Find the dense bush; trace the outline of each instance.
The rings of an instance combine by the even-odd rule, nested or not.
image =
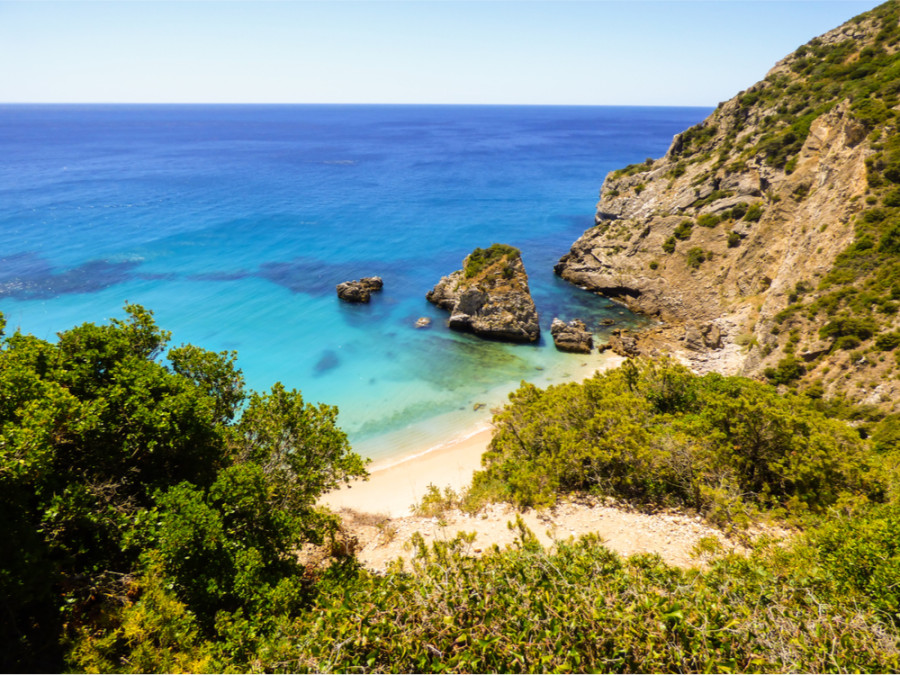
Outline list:
[[[151,313],[138,306],[126,306],[128,318],[100,326],[88,323],[60,334],[56,345],[18,333],[0,341],[0,516],[7,544],[0,554],[0,646],[3,670],[62,670],[66,640],[74,640],[74,655],[92,653],[92,641],[106,641],[108,653],[129,649],[115,618],[138,590],[135,579],[147,575],[159,580],[149,585],[156,600],[175,612],[160,630],[178,632],[178,615],[208,638],[217,634],[216,622],[229,613],[258,609],[285,595],[299,599],[300,568],[293,551],[306,541],[321,541],[334,526],[334,520],[314,507],[320,493],[364,472],[362,460],[350,451],[345,435],[335,426],[336,409],[305,404],[299,393],[276,385],[269,394],[246,396],[233,353],[214,354],[188,345],[169,351],[169,366],[159,360],[169,336],[155,325]]]
[[[896,579],[894,567],[877,563],[873,574],[844,581],[861,557],[854,551],[833,550],[826,534],[816,541],[819,546],[761,546],[749,556],[720,556],[712,560],[709,571],[685,571],[666,566],[657,556],[641,555],[624,559],[607,550],[594,536],[559,543],[554,551],[545,551],[519,522],[520,538],[512,549],[488,552],[482,559],[467,558],[468,536],[427,549],[419,539],[419,556],[409,573],[392,572],[385,578],[342,571],[320,598],[315,611],[280,629],[280,639],[265,645],[258,663],[263,669],[296,672],[791,672],[897,671],[899,663],[897,633],[883,620],[877,594],[879,585]],[[896,544],[876,535],[870,547],[873,554],[888,550],[896,556]]]
[[[510,396],[510,402],[494,419],[496,431],[484,460],[485,470],[475,475],[469,499],[473,505],[486,498],[499,498],[526,506],[552,504],[559,494],[583,489],[645,503],[691,506],[722,522],[734,522],[755,509],[785,509],[794,515],[820,511],[848,494],[862,493],[875,500],[883,498],[886,480],[880,471],[879,462],[854,430],[819,413],[805,396],[779,396],[772,387],[741,378],[712,375],[697,377],[673,363],[648,361],[598,375],[582,384],[553,385],[544,391],[526,383]]]

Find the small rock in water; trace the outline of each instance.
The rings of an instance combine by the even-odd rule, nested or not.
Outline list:
[[[484,407],[485,407],[486,404],[480,402],[476,402],[473,406],[473,410],[476,411]]]
[[[556,348],[561,351],[583,353],[590,353],[593,347],[593,339],[592,334],[588,331],[584,322],[577,319],[567,322],[562,321],[558,318],[554,318],[551,327],[551,332]]]
[[[415,323],[416,328],[422,328],[430,326],[431,322],[432,322],[430,318],[426,317],[420,317]]]
[[[356,280],[345,282],[338,284],[336,288],[338,297],[342,300],[352,303],[368,303],[370,300],[370,294],[374,291],[381,291],[383,287],[383,280],[379,277],[365,277],[360,280]]]

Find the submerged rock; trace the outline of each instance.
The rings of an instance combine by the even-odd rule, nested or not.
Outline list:
[[[426,296],[429,301],[451,313],[448,326],[452,329],[471,332],[483,338],[513,342],[535,342],[540,336],[538,314],[528,286],[528,279],[518,248],[494,243],[489,249],[476,249],[463,262],[463,268],[443,278]]]
[[[554,318],[550,329],[556,348],[561,351],[579,353],[590,353],[593,347],[593,337],[583,321],[577,319],[567,322]]]
[[[338,297],[342,300],[352,303],[366,303],[370,302],[371,292],[376,291],[381,291],[383,287],[383,280],[379,277],[368,277],[357,280],[349,281],[338,284],[336,288]]]

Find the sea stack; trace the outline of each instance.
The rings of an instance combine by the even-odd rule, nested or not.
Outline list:
[[[462,268],[443,278],[426,296],[427,300],[450,312],[449,327],[456,330],[471,332],[483,338],[511,342],[533,342],[538,340],[540,333],[538,314],[529,289],[527,276],[519,248],[497,243],[486,249],[476,248],[463,262]]]

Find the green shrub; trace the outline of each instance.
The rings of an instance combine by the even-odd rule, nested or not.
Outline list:
[[[734,248],[740,245],[741,239],[741,235],[735,231],[731,231],[728,235],[727,244],[729,248]]]
[[[763,208],[760,202],[756,202],[748,207],[748,209],[742,219],[748,222],[756,222],[760,220],[763,214]]]
[[[703,214],[697,218],[697,224],[702,227],[711,228],[715,227],[721,222],[721,218],[715,214]]]
[[[861,343],[860,339],[855,335],[845,335],[840,337],[835,341],[834,346],[835,349],[846,350],[852,350],[859,346]]]
[[[777,367],[773,368],[770,367],[765,369],[764,374],[771,384],[778,385],[788,384],[800,378],[805,372],[803,365],[792,356],[787,356],[779,361]]]
[[[640,362],[595,376],[581,384],[554,385],[543,391],[527,383],[510,396],[510,404],[494,417],[495,435],[483,460],[485,470],[476,474],[472,487],[524,506],[552,504],[560,494],[582,489],[645,503],[690,505],[715,518],[735,518],[752,506],[819,510],[836,502],[843,493],[862,492],[877,500],[883,493],[883,480],[874,469],[875,461],[855,431],[813,409],[807,397],[791,395],[782,397],[771,387],[748,380],[711,375],[696,377],[684,368],[667,362]]]
[[[468,256],[464,262],[464,269],[465,277],[468,279],[476,276],[488,267],[501,260],[510,260],[519,258],[521,254],[520,250],[512,246],[496,243],[485,249],[477,248]]]
[[[857,338],[861,341],[869,339],[874,335],[877,327],[875,323],[871,318],[847,315],[842,315],[827,323],[819,329],[819,334],[822,339],[832,338],[830,337],[838,338],[846,336],[852,336]]]
[[[684,220],[674,229],[673,236],[677,239],[682,240],[686,240],[690,238],[693,228],[693,223],[689,220]]]
[[[692,247],[687,251],[686,258],[686,265],[692,269],[697,269],[704,262],[709,259],[709,254],[699,247]]]
[[[665,253],[670,254],[674,252],[676,248],[676,238],[673,236],[671,236],[663,243],[662,248]]]
[[[278,636],[257,651],[255,669],[303,672],[819,672],[842,671],[896,672],[899,663],[895,631],[881,623],[874,607],[849,579],[844,586],[829,581],[831,573],[842,574],[853,555],[833,550],[825,534],[818,545],[759,546],[747,557],[713,553],[707,571],[675,569],[649,553],[625,558],[612,553],[594,536],[559,542],[553,550],[545,550],[519,520],[517,541],[509,549],[486,552],[480,559],[466,556],[471,539],[465,535],[427,547],[417,538],[418,555],[408,572],[384,576],[340,570],[329,574],[312,611],[279,625]],[[891,552],[893,547],[871,527],[872,551]],[[891,566],[884,564],[884,583]]]
[[[891,351],[900,345],[900,331],[893,331],[891,332],[883,333],[876,338],[875,343],[876,348],[882,351]]]

